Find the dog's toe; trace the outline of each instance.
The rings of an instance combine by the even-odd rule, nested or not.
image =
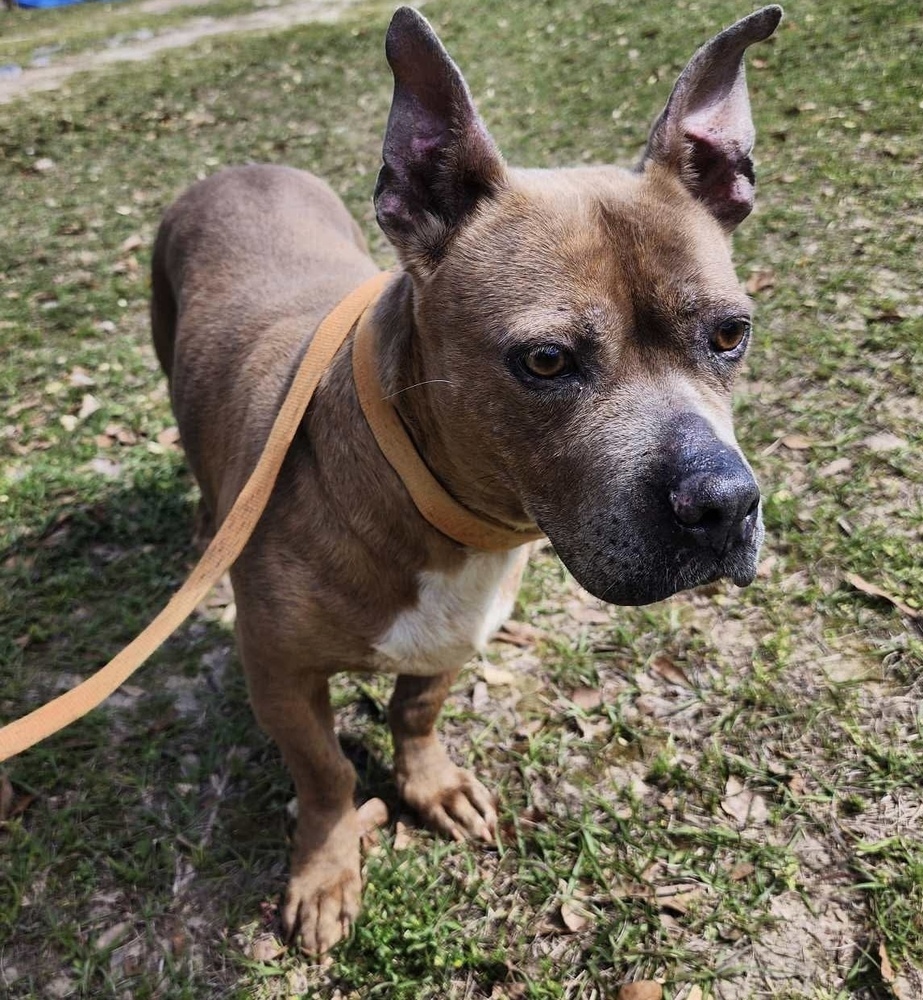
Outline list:
[[[399,787],[404,801],[414,809],[428,825],[456,840],[476,839],[492,843],[496,838],[497,816],[492,795],[471,773],[454,765],[440,748],[425,763],[419,759],[399,777]]]
[[[358,867],[348,866],[339,871],[331,871],[329,866],[314,864],[301,874],[292,876],[288,888],[282,918],[290,942],[298,945],[306,954],[314,956],[322,955],[348,935],[360,909],[361,881]]]

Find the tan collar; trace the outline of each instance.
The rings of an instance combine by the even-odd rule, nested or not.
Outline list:
[[[353,375],[359,401],[368,423],[383,455],[401,479],[420,514],[441,533],[466,546],[491,551],[506,551],[544,537],[538,529],[517,530],[494,519],[472,511],[458,502],[436,479],[417,450],[395,408],[387,399],[378,377],[375,327],[371,319],[378,295],[358,318],[353,348]]]

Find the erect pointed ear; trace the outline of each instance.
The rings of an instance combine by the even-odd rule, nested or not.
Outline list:
[[[455,231],[482,198],[488,197],[504,181],[504,163],[475,108],[470,93],[460,72],[425,19],[413,8],[403,7],[395,12],[386,37],[386,55],[394,75],[394,92],[383,145],[383,161],[374,196],[377,219],[386,236],[392,241],[405,263],[433,266],[440,258]]]
[[[697,51],[677,81],[666,107],[653,125],[641,167],[653,160],[676,172],[690,191],[706,205],[725,230],[731,232],[753,208],[755,179],[751,157],[755,134],[750,112],[743,57],[748,46],[771,36],[781,20],[782,8],[774,5],[765,7],[740,20],[716,36]]]

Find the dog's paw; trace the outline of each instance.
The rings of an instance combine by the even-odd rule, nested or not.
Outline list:
[[[290,879],[282,914],[283,925],[289,942],[298,945],[307,955],[318,956],[328,951],[348,934],[360,910],[361,884],[359,857],[357,848],[354,861],[345,861],[341,858],[325,858],[322,851]]]
[[[497,817],[493,796],[471,773],[452,764],[441,747],[435,746],[425,755],[407,760],[397,774],[399,790],[404,801],[415,810],[429,826],[459,841],[467,839],[478,839],[491,843],[496,841]]]

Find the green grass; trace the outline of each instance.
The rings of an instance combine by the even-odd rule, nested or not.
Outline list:
[[[547,636],[524,650],[494,644],[489,657],[517,678],[476,700],[477,664],[460,681],[441,728],[452,751],[500,792],[502,841],[495,851],[452,845],[419,830],[398,850],[393,820],[366,863],[365,909],[353,936],[323,969],[289,953],[255,960],[251,943],[275,932],[286,861],[290,783],[275,751],[253,723],[220,604],[198,615],[103,709],[7,765],[16,814],[0,826],[0,978],[11,997],[203,997],[574,998],[611,996],[629,978],[663,978],[667,997],[683,1000],[694,983],[712,998],[887,998],[879,949],[884,944],[905,997],[923,995],[923,869],[919,841],[923,643],[918,624],[844,581],[853,572],[913,606],[923,606],[923,297],[918,260],[923,220],[922,31],[914,4],[801,0],[772,44],[754,51],[748,79],[758,128],[759,208],[736,238],[740,276],[771,271],[773,284],[757,292],[758,335],[736,408],[739,435],[758,472],[766,500],[767,560],[754,587],[681,596],[652,608],[607,610],[608,620],[580,621],[587,600],[547,551],[532,566],[517,613]],[[391,89],[381,45],[387,15],[377,4],[336,24],[219,41],[140,65],[71,79],[68,90],[5,107],[0,122],[0,451],[0,717],[13,718],[107,659],[153,615],[193,563],[194,490],[179,453],[157,439],[173,421],[146,330],[148,252],[160,213],[188,182],[225,164],[264,159],[309,168],[330,180],[363,225],[382,264],[392,258],[374,229],[370,200]],[[743,11],[725,0],[682,6],[475,0],[427,5],[509,161],[527,166],[634,160],[653,117],[695,44]],[[335,696],[364,795],[382,795],[399,815],[382,712],[388,681],[341,681]],[[46,41],[46,25],[88,47],[128,22],[93,4],[51,20],[29,15],[0,46],[0,61]],[[730,801],[739,786],[752,811],[742,830]],[[881,451],[866,442],[886,432],[905,444]],[[88,393],[99,409],[73,424],[79,412]],[[582,915],[568,930],[561,913]]]

